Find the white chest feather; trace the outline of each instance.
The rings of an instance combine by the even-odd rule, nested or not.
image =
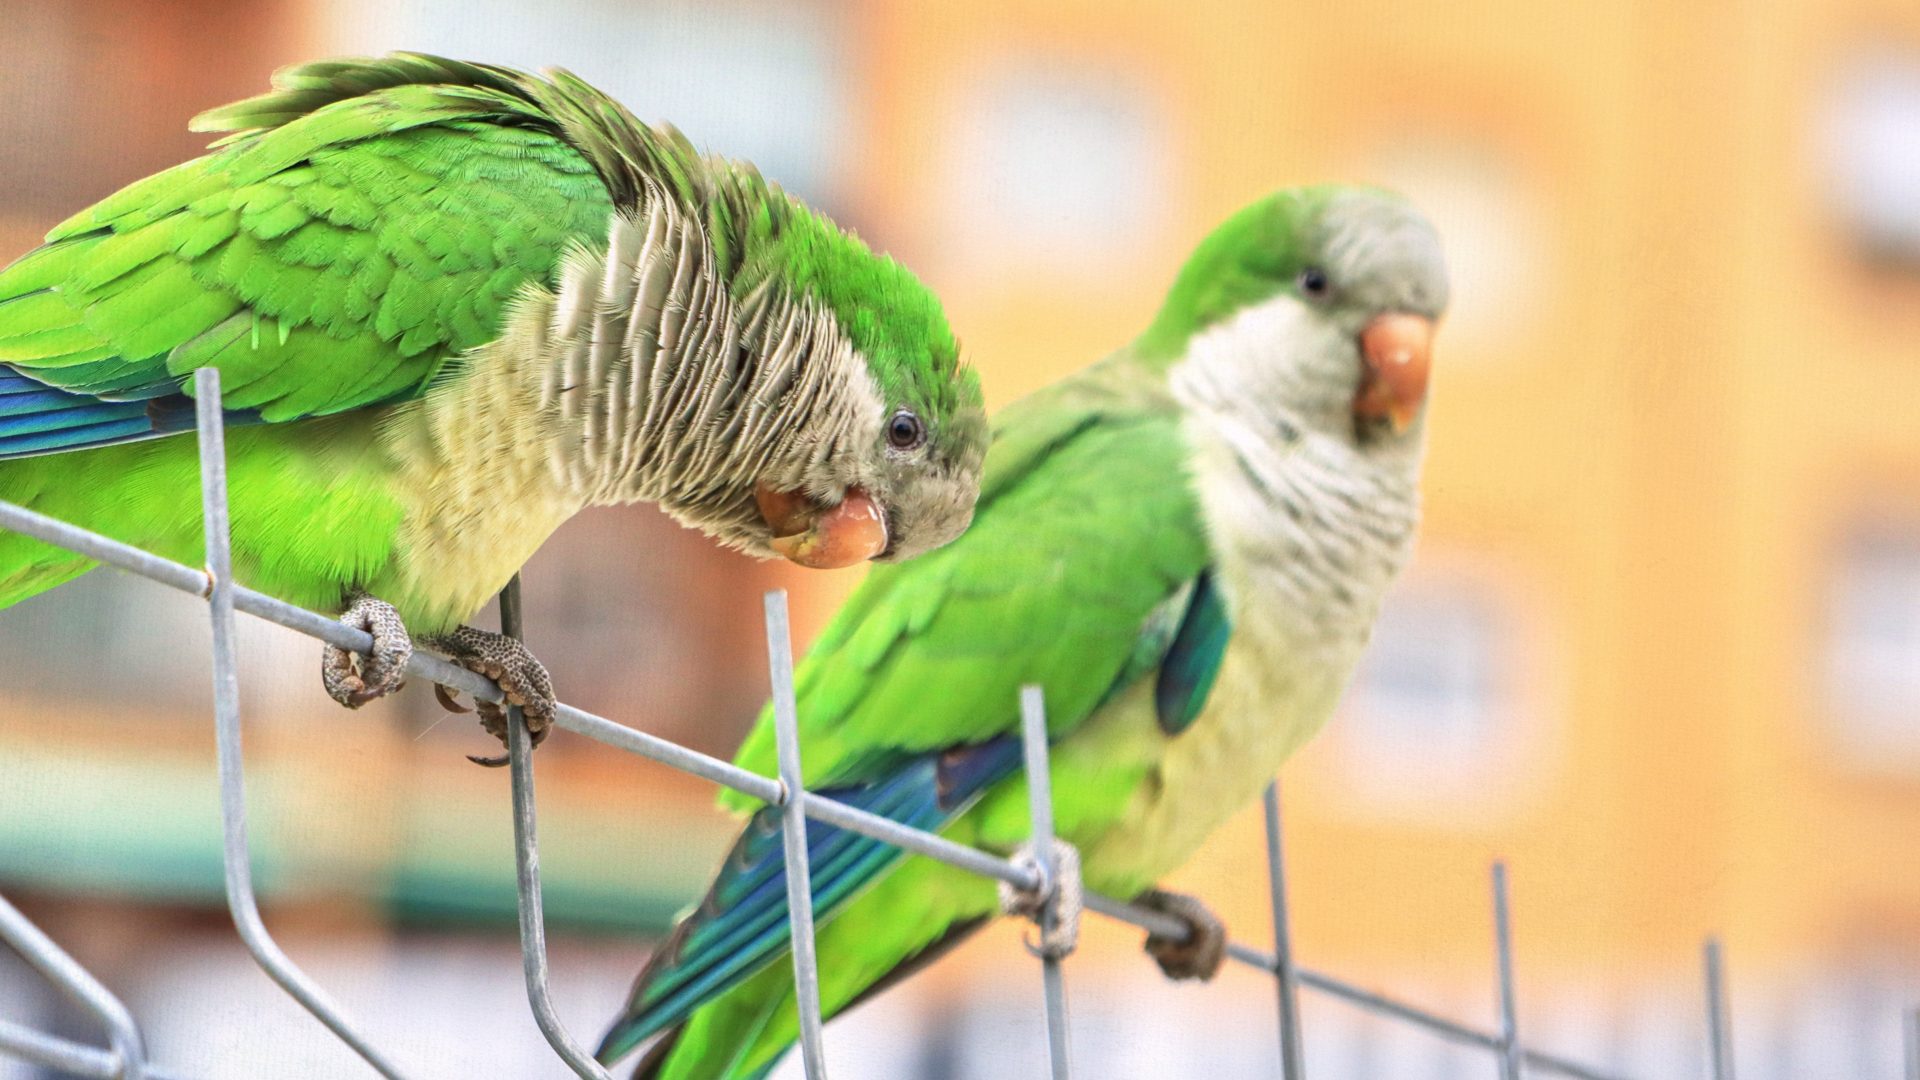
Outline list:
[[[1115,832],[1117,841],[1089,857],[1126,877],[1149,883],[1184,861],[1211,830],[1257,795],[1286,759],[1326,723],[1357,663],[1385,593],[1410,553],[1417,516],[1418,447],[1383,454],[1294,411],[1300,388],[1289,384],[1299,366],[1284,355],[1262,353],[1306,337],[1290,324],[1305,317],[1300,304],[1285,299],[1254,309],[1196,340],[1173,376],[1174,391],[1190,415],[1185,428],[1194,458],[1193,480],[1208,525],[1216,575],[1232,621],[1231,640],[1205,707],[1189,728],[1175,736],[1146,741],[1156,757]],[[1151,722],[1150,706],[1133,723]]]
[[[828,486],[821,476],[849,443],[872,444],[883,412],[878,394],[829,313],[767,285],[737,305],[711,266],[711,247],[697,224],[656,198],[639,217],[614,216],[604,249],[577,249],[564,260],[556,291],[529,286],[509,310],[497,339],[456,361],[460,368],[425,396],[389,410],[379,434],[398,500],[407,508],[396,557],[367,588],[435,624],[457,624],[485,603],[560,524],[586,505],[649,501],[732,546],[747,547],[761,535],[751,493],[757,480],[788,489]]]

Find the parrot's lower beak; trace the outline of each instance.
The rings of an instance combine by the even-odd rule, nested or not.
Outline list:
[[[849,488],[840,502],[832,506],[823,506],[802,491],[778,491],[763,485],[756,489],[756,503],[772,534],[768,545],[775,553],[799,565],[823,570],[852,566],[880,555],[888,549],[890,538],[886,514],[882,506],[860,487]]]
[[[1425,400],[1430,367],[1431,346],[1436,326],[1431,318],[1402,312],[1378,315],[1361,331],[1360,342],[1367,369],[1353,403],[1353,414],[1366,420],[1387,418],[1396,432],[1403,431],[1413,422]]]

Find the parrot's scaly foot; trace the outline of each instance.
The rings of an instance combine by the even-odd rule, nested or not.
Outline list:
[[[1135,899],[1135,903],[1187,923],[1188,933],[1182,941],[1150,934],[1144,948],[1154,959],[1168,978],[1176,980],[1196,979],[1207,982],[1216,975],[1224,960],[1227,940],[1225,924],[1196,897],[1153,888]]]
[[[520,709],[533,745],[537,747],[549,733],[557,710],[557,700],[548,671],[518,639],[464,625],[453,632],[432,640],[428,643],[447,654],[456,663],[498,683],[510,703]],[[474,704],[484,730],[507,743],[507,711],[497,703],[476,700]],[[436,686],[436,695],[443,706],[454,712],[470,711],[456,700],[448,687]],[[497,767],[507,764],[506,756],[483,758],[470,755],[470,759],[484,766]]]
[[[332,699],[349,708],[356,709],[368,702],[399,689],[402,684],[406,666],[413,652],[413,643],[397,611],[390,605],[364,594],[356,594],[351,604],[339,618],[344,625],[367,632],[375,639],[371,654],[365,657],[330,644],[324,646],[322,664],[323,685]]]
[[[999,883],[999,900],[1002,913],[1031,919],[1042,925],[1039,940],[1028,939],[1027,948],[1036,955],[1051,959],[1063,958],[1075,949],[1084,901],[1079,852],[1073,845],[1056,838],[1052,846],[1052,872],[1038,889],[1020,889],[1004,881]],[[1021,847],[1014,856],[1014,862],[1039,869],[1041,864],[1028,844]],[[1049,928],[1041,918],[1051,906],[1054,924]]]

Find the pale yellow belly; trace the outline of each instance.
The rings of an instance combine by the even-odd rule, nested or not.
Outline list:
[[[405,610],[421,611],[422,632],[432,632],[426,624],[443,629],[466,622],[497,593],[574,510],[541,498],[476,499],[459,507],[437,506],[408,520],[403,530],[404,542],[391,568],[370,590]]]
[[[463,623],[496,594],[560,525],[582,508],[584,497],[565,488],[553,465],[552,432],[532,404],[528,391],[511,381],[506,365],[477,363],[466,379],[442,393],[396,408],[378,436],[394,464],[393,487],[406,511],[394,560],[368,590],[406,612],[417,633],[434,633]]]
[[[1157,736],[1154,760],[1115,821],[1083,852],[1087,876],[1099,887],[1126,892],[1146,888],[1186,862],[1214,830],[1258,796],[1288,758],[1325,725],[1347,676],[1347,664],[1314,664],[1305,672],[1280,671],[1268,660],[1275,652],[1256,650],[1238,638],[1229,651],[1204,711],[1186,731],[1170,738],[1159,732],[1149,693],[1128,696],[1126,715],[1115,720],[1144,729],[1126,740],[1128,744],[1148,745],[1148,735]]]

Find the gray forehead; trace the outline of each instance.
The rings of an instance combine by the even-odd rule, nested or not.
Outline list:
[[[1322,215],[1319,247],[1333,281],[1346,299],[1371,310],[1403,310],[1439,318],[1449,299],[1448,276],[1439,236],[1428,220],[1404,200],[1380,192],[1356,191],[1337,195]]]

